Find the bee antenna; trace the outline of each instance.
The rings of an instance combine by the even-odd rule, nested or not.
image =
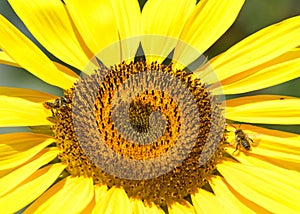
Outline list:
[[[234,125],[230,124],[229,125],[231,126],[237,130],[237,129]]]

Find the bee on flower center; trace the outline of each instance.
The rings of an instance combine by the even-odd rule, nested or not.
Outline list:
[[[54,115],[53,109],[57,109],[61,107],[65,106],[71,102],[70,100],[65,97],[60,97],[51,102],[44,102],[43,104],[46,109],[50,109],[53,115]]]

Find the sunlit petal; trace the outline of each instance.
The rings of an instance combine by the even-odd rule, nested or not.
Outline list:
[[[198,192],[194,194],[191,195],[193,205],[197,213],[219,213],[224,211],[224,206],[214,194],[203,189],[199,188]],[[212,205],[213,203],[213,207]]]
[[[110,0],[86,0],[83,5],[81,0],[64,0],[68,11],[74,22],[74,23],[83,39],[94,55],[98,54],[102,49],[112,44],[116,44],[110,50],[109,56],[102,56],[101,61],[108,65],[112,65],[116,63],[121,61],[120,46],[117,42],[119,42],[119,35],[118,26],[115,15],[113,7]]]
[[[243,122],[253,123],[272,124],[300,124],[300,113],[299,109],[300,103],[300,99],[295,98],[293,99],[288,99],[270,100],[258,102],[249,103],[240,105],[233,107],[226,107],[226,118],[232,120]]]
[[[2,196],[11,190],[26,179],[27,178],[41,167],[46,164],[50,162],[52,160],[58,155],[59,151],[56,147],[51,149],[45,149],[42,151],[26,164],[3,177],[1,177],[0,182],[0,197]]]
[[[219,55],[211,60],[211,64],[218,76],[221,81],[229,77],[260,65],[269,61],[283,54],[300,45],[300,16],[296,16],[265,28],[249,36],[245,39],[235,45],[225,52]]]
[[[182,203],[177,202],[173,203],[168,206],[168,210],[170,214],[196,214],[196,210],[194,208],[190,203],[186,201],[182,201]]]
[[[166,0],[162,1],[158,0],[148,0],[143,8],[142,17],[142,33],[146,35],[154,35],[152,36],[142,37],[142,46],[147,58],[147,60],[152,61],[158,60],[160,62],[166,58],[175,47],[178,42],[176,38],[178,38],[182,30],[184,25],[190,14],[195,6],[195,1],[191,0],[186,1],[176,0]],[[154,13],[153,11],[159,11],[158,13]]]
[[[43,92],[34,90],[21,88],[3,87],[0,86],[0,95],[10,97],[16,97],[20,98],[25,99],[32,102],[41,103],[47,101],[47,100],[51,100],[56,98],[56,96]]]
[[[13,213],[23,208],[31,203],[48,189],[58,177],[65,167],[66,166],[59,163],[57,164],[49,165],[37,171],[29,177],[13,190],[7,194],[0,198],[0,213]],[[16,199],[18,199],[18,203],[16,203]],[[29,213],[25,211],[24,213]]]
[[[132,213],[132,207],[129,199],[127,195],[124,190],[120,188],[112,187],[96,205],[93,210],[93,213],[110,213],[114,214],[125,213]]]
[[[98,203],[107,192],[107,186],[105,185],[94,185],[94,196],[91,201],[82,212],[83,213],[92,213],[92,211],[94,208],[96,204],[97,203]]]
[[[231,213],[253,213],[257,212],[262,213],[270,213],[262,207],[256,204],[255,204],[251,201],[246,199],[240,194],[233,190],[226,182],[222,177],[218,176],[211,178],[210,184],[217,198],[223,203],[227,210]]]
[[[225,33],[235,20],[244,3],[244,0],[201,0],[193,10],[191,14],[185,24],[180,35],[179,39],[185,42],[189,45],[197,49],[198,53],[202,54],[215,42]],[[200,56],[198,55],[190,55],[189,50],[186,46],[177,46],[175,50],[174,57],[180,61],[187,65],[192,62]]]
[[[137,50],[140,43],[139,35],[141,34],[141,13],[138,1],[134,0],[125,0],[121,1],[117,0],[111,0],[112,7],[114,12],[120,38],[121,42],[121,55],[123,60],[131,59],[132,60],[135,55]],[[131,38],[130,40],[123,41],[128,38]],[[137,37],[133,39],[132,37]]]
[[[21,0],[8,0],[11,6],[33,35],[44,47],[58,58],[67,63],[79,69],[83,69],[89,59],[85,54],[81,48],[71,24],[63,3],[61,1],[51,0],[44,1],[38,0],[34,0],[26,2]]]
[[[274,213],[280,212],[291,213],[298,211],[299,212],[299,188],[299,184],[297,184],[291,180],[288,183],[289,178],[282,175],[276,172],[271,169],[261,168],[227,161],[218,165],[218,169],[225,179],[236,191],[240,193],[247,198],[258,204],[263,204],[263,208],[264,207]],[[298,181],[300,179],[299,174],[293,173],[293,177],[297,177]],[[293,182],[296,184],[289,185]]]
[[[24,35],[20,32],[0,14],[0,25],[2,26],[0,29],[0,48],[4,50],[9,56],[21,66],[39,78],[48,83],[65,89],[70,88],[74,82],[66,75],[58,70],[57,68],[49,58],[31,41]]]
[[[145,205],[143,201],[138,199],[131,199],[132,208],[133,210],[133,214],[164,214],[165,212],[160,208],[154,204],[150,204],[152,205],[150,206]]]
[[[0,170],[4,170],[16,167],[24,163],[34,156],[44,148],[55,141],[51,136],[29,133],[30,132],[17,133],[1,134],[0,137]]]
[[[93,187],[92,178],[74,177],[70,177],[70,176],[65,179],[57,183],[52,187],[48,190],[39,198],[32,204],[29,207],[24,213],[80,213],[89,204],[92,199],[94,194]]]
[[[51,116],[51,112],[43,107],[43,104],[34,102],[24,99],[16,97],[12,97],[0,95],[0,104],[1,102],[0,111],[0,127],[19,126],[26,126],[45,125],[49,125],[52,123],[46,119]]]
[[[300,50],[293,50],[274,59],[268,62],[238,74],[227,79],[222,81],[223,89],[225,94],[230,94],[243,93],[247,92],[261,89],[280,84],[296,78],[300,76],[299,68],[300,66]]]

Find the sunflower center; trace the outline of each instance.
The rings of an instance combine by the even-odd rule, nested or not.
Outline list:
[[[152,106],[148,104],[144,105],[140,102],[133,102],[130,104],[129,113],[128,111],[130,122],[130,124],[134,130],[140,133],[149,133],[150,130],[149,119],[150,116],[153,111],[153,107]]]
[[[95,183],[102,183],[109,187],[120,186],[124,188],[129,197],[139,198],[147,202],[152,202],[161,205],[182,199],[206,184],[207,180],[212,174],[215,167],[222,156],[224,137],[223,128],[217,129],[222,120],[221,108],[213,104],[213,99],[199,79],[194,78],[193,74],[180,70],[175,71],[171,65],[141,62],[127,64],[123,63],[109,69],[103,67],[94,73],[76,84],[74,88],[65,92],[65,98],[71,102],[58,108],[52,109],[56,120],[54,131],[61,152],[59,156],[60,160],[68,165],[67,171],[73,175],[83,175],[92,177]],[[89,93],[90,88],[95,89],[96,93]]]

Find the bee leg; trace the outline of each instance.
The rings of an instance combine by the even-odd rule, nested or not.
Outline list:
[[[238,150],[239,144],[238,142],[236,145],[236,149],[235,150],[232,154],[233,154]]]

